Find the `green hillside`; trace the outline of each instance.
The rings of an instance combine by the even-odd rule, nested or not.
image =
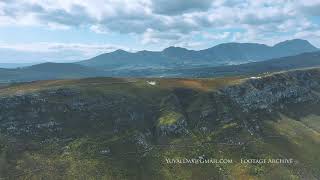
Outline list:
[[[154,179],[320,179],[320,110],[320,69],[308,69],[247,78],[236,77],[209,79],[176,79],[94,78],[74,80],[55,80],[13,84],[0,86],[0,178],[7,179]],[[292,163],[241,163],[241,159],[264,159],[277,161],[277,159],[292,159]],[[212,159],[233,160],[228,163],[201,163]],[[172,163],[181,159],[193,159],[194,163]]]

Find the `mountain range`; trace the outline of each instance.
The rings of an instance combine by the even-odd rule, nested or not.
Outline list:
[[[272,46],[250,43],[227,43],[218,45],[208,49],[198,51],[175,47],[169,47],[160,52],[144,51],[133,53],[120,50],[100,55],[88,60],[71,63],[45,63],[19,68],[10,69],[6,68],[0,68],[0,82],[15,82],[41,80],[56,79],[67,79],[93,77],[101,76],[118,77],[213,77],[231,75],[251,75],[268,72],[320,66],[320,51],[306,40],[295,39],[282,42]]]
[[[235,64],[239,64],[249,62],[258,61],[300,54],[306,52],[311,52],[319,50],[307,41],[299,39],[295,39],[293,40],[288,40],[277,44],[273,46],[268,46],[263,44],[251,43],[228,43],[220,44],[211,48],[197,51],[178,47],[169,47],[160,52],[148,51],[141,51],[133,53],[122,50],[118,50],[110,53],[106,53],[90,59],[79,62],[77,63],[79,64],[91,67],[97,67],[103,69],[112,69],[116,68],[125,69],[131,69],[136,68],[140,69],[145,68],[165,68],[193,66],[214,66]]]

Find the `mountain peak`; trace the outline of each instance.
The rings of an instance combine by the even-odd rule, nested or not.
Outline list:
[[[274,47],[289,46],[297,46],[312,47],[315,49],[318,49],[312,45],[309,41],[302,39],[291,39],[293,40],[288,40],[275,44]]]
[[[171,46],[166,48],[162,51],[165,52],[179,51],[183,51],[181,50],[186,51],[188,50],[185,48],[173,46]]]
[[[116,54],[125,54],[130,53],[122,49],[119,49],[114,51],[111,53]]]
[[[243,46],[241,47],[250,46],[267,46],[264,44],[255,43],[239,42],[229,42],[225,43],[219,44],[211,48],[224,47],[228,48],[233,47],[238,47]]]
[[[273,46],[273,47],[276,51],[283,52],[312,52],[320,50],[318,49],[309,42],[307,40],[299,39],[293,39],[291,40],[287,40],[279,43]]]

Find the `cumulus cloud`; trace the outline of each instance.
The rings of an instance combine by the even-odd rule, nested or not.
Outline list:
[[[113,33],[118,33],[124,35],[138,37],[139,41],[142,45],[156,44],[160,47],[167,45],[180,45],[186,47],[209,44],[207,41],[215,40],[230,41],[251,41],[271,44],[282,39],[291,39],[296,37],[302,37],[308,40],[312,38],[316,45],[320,45],[320,37],[316,37],[319,28],[320,18],[320,0],[265,0],[261,1],[243,0],[0,0],[0,26],[32,26],[43,27],[55,30],[65,30],[76,29],[80,27],[94,33],[107,35]],[[98,47],[87,47],[92,53],[94,48],[101,49]]]
[[[19,24],[28,21],[32,24],[52,25],[53,24],[74,27],[83,26],[94,27],[92,31],[101,32],[107,29],[113,31],[124,33],[143,33],[150,28],[161,31],[170,31],[174,30],[182,32],[190,32],[206,27],[217,28],[225,26],[236,26],[240,24],[257,25],[275,23],[280,24],[291,18],[294,18],[299,13],[314,11],[314,15],[319,8],[319,3],[303,2],[305,3],[289,3],[289,1],[276,1],[270,0],[266,1],[226,0],[220,0],[216,1],[208,0],[187,0],[173,0],[171,1],[161,0],[84,0],[80,1],[76,0],[65,1],[59,0],[49,0],[45,1],[41,0],[14,0],[10,1],[2,1],[0,4],[0,24],[4,24],[4,18],[14,20]],[[30,17],[26,21],[25,17]]]
[[[203,37],[209,40],[220,40],[225,39],[229,37],[230,37],[231,33],[230,32],[216,33],[214,34],[205,32],[201,34],[203,35]]]
[[[303,13],[315,16],[320,16],[320,0],[305,0],[300,2],[299,2],[298,7],[298,9],[299,7],[302,12],[303,10]]]
[[[154,13],[156,13],[168,15],[179,15],[179,14],[191,12],[196,11],[205,11],[209,9],[210,8],[213,1],[211,0],[200,0],[202,1],[196,0],[170,0],[172,1],[164,0],[153,0],[152,3],[152,9]]]
[[[202,42],[196,41],[193,37],[198,35],[199,34],[193,32],[191,36],[173,31],[171,32],[163,32],[152,29],[147,29],[147,30],[143,35],[142,39],[142,43],[145,45],[157,45],[159,50],[170,46],[174,46],[187,48],[192,49],[197,49],[202,48],[204,44]]]
[[[153,43],[160,43],[158,42],[164,43],[164,41],[166,41],[166,45],[167,44],[173,41],[177,41],[181,39],[184,36],[181,34],[172,32],[170,33],[165,33],[161,32],[151,29],[147,29],[145,33],[143,35],[142,43],[146,44]]]

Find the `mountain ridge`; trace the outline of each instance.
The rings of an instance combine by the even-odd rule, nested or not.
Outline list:
[[[159,69],[155,67],[148,69],[140,70],[142,69],[133,69],[129,70],[125,69],[112,70],[114,69],[104,70],[94,67],[90,67],[71,63],[44,63],[22,68],[10,69],[0,69],[0,82],[16,82],[40,80],[59,79],[74,79],[90,77],[183,77],[196,78],[201,77],[205,78],[214,77],[229,76],[254,75],[262,73],[296,69],[303,68],[316,67],[320,66],[320,51],[304,53],[298,55],[272,59],[264,61],[254,62],[237,65],[233,65],[210,67],[187,67],[168,69]]]
[[[133,70],[129,71],[125,70],[121,70],[114,72],[109,72],[114,76],[131,77],[129,76],[142,77],[177,77],[184,78],[182,77],[197,78],[222,77],[225,76],[241,76],[256,75],[262,73],[270,72],[283,71],[303,68],[316,67],[320,66],[320,50],[315,52],[303,53],[298,55],[276,58],[268,60],[256,62],[252,62],[236,65],[230,65],[211,67],[196,67],[188,68],[190,67],[182,68],[171,69],[161,70],[156,69],[144,70]]]
[[[273,46],[269,46],[264,44],[254,43],[239,43],[235,42],[227,43],[223,43],[206,49],[195,51],[197,50],[190,50],[185,48],[172,46],[166,48],[161,51],[147,51],[129,52],[122,50],[117,50],[109,53],[105,53],[87,60],[76,62],[79,64],[87,66],[102,68],[112,68],[130,66],[141,66],[145,65],[146,67],[152,65],[161,67],[162,66],[168,67],[183,66],[189,65],[190,66],[198,64],[214,66],[223,65],[232,63],[237,64],[253,61],[260,61],[269,59],[295,55],[306,52],[311,52],[320,50],[306,40],[298,39],[292,39],[294,40],[289,40],[278,43]]]
[[[13,84],[0,89],[0,176],[9,179],[156,179],[206,179],[240,179],[260,179],[266,177],[273,179],[320,179],[320,156],[318,150],[320,146],[320,114],[319,110],[320,100],[320,68],[286,72],[252,78],[176,79],[93,78],[76,80],[55,80]],[[214,159],[231,159],[233,163],[208,163],[182,164],[168,163],[167,159],[185,159],[190,158],[200,161]],[[241,163],[241,159],[290,159],[294,159],[294,163]],[[156,81],[155,85],[148,84],[149,80]]]

